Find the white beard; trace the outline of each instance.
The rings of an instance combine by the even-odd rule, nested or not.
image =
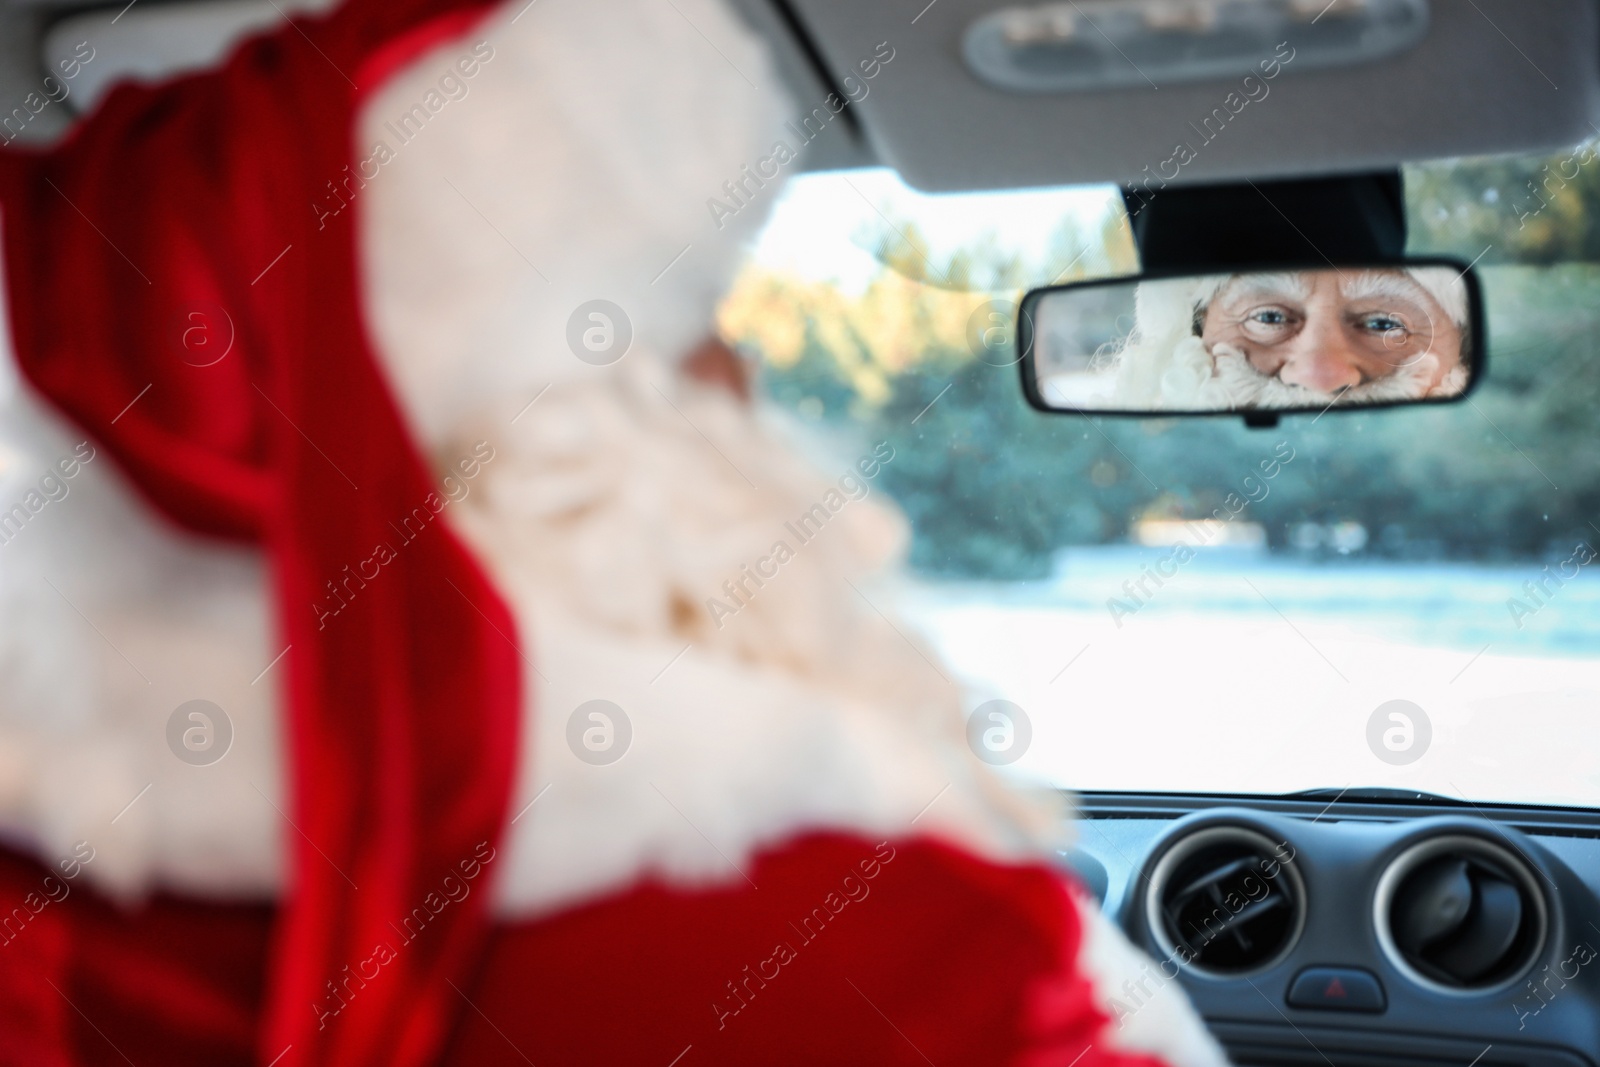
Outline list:
[[[1457,366],[1434,385],[1439,372],[1439,358],[1430,353],[1400,368],[1392,375],[1334,394],[1293,385],[1255,369],[1241,349],[1220,343],[1208,354],[1199,338],[1190,337],[1181,341],[1174,352],[1173,365],[1161,378],[1162,406],[1175,408],[1280,410],[1370,404],[1460,395],[1468,381],[1465,369]]]

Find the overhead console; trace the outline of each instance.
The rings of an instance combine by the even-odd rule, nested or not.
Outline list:
[[[773,0],[815,44],[837,86],[881,42],[895,50],[894,63],[855,106],[868,143],[911,184],[930,192],[1114,181],[1127,186],[1152,177],[1179,184],[1377,171],[1415,160],[1556,149],[1593,137],[1600,118],[1600,14],[1593,0],[1263,0],[1089,0],[1007,3],[979,0],[863,4],[856,0]]]

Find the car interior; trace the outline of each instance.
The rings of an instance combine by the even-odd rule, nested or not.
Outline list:
[[[911,520],[910,570],[898,599],[910,624],[961,676],[978,757],[1072,802],[1075,840],[1058,857],[1155,965],[1110,995],[1128,1013],[1175,981],[1236,1064],[1259,1067],[1575,1067],[1600,1064],[1600,840],[1600,580],[1586,572],[1600,531],[1600,375],[1594,358],[1600,323],[1600,3],[1563,0],[737,0],[738,13],[764,40],[797,107],[794,170],[719,317],[723,334],[756,369],[755,402],[828,457],[888,435],[900,448],[879,487]],[[6,0],[0,11],[0,99],[24,93],[39,71],[95,50],[69,95],[5,135],[41,145],[64,135],[115,83],[205,68],[248,33],[332,0]],[[707,202],[714,220],[764,196],[761,165]]]
[[[1593,88],[1593,6],[1457,4],[1054,4],[1006,7],[953,0],[928,6],[910,28],[897,7],[796,0],[784,24],[836,78],[870,41],[893,41],[898,65],[859,105],[852,149],[895,171],[906,185],[932,194],[1097,183],[1122,188],[1143,280],[1204,272],[1296,268],[1349,269],[1416,259],[1418,242],[1408,243],[1404,184],[1418,181],[1410,167],[1465,158],[1549,156],[1596,136],[1581,96]],[[1269,797],[1255,795],[1253,760],[1283,755],[1244,743],[1252,752],[1201,792],[1081,790],[1082,843],[1066,857],[1128,931],[1163,964],[1154,981],[1180,980],[1238,1064],[1591,1063],[1596,1049],[1595,1004],[1577,975],[1596,935],[1596,820],[1580,806],[1522,806],[1443,786],[1437,793],[1355,778]],[[1020,310],[1016,343],[1033,407],[1080,420],[1093,405],[1043,398],[1030,333],[1046,334],[1047,300],[1083,295],[1086,306],[1059,311],[1063,324],[1110,314],[1095,297],[1130,284],[1115,277],[1032,293]],[[1258,112],[1201,128],[1230,88],[1223,55],[1241,56],[1228,73],[1242,79],[1283,41],[1297,54]],[[1240,738],[1194,733],[1180,758],[1204,763]],[[1271,427],[1293,440],[1295,423],[1277,412],[1246,411],[1238,436]],[[1299,870],[1248,891],[1244,882],[1278,868],[1287,848]],[[1462,253],[1452,273],[1472,280],[1471,260],[1494,262],[1493,247]],[[1132,677],[1103,695],[1137,707],[1142,686]],[[1327,404],[1316,403],[1301,420],[1341,432]],[[1489,381],[1498,369],[1492,349],[1474,358]],[[1299,713],[1292,698],[1272,712],[1292,722]],[[1408,723],[1399,704],[1383,722]],[[1304,686],[1338,684],[1308,673]],[[1381,415],[1402,422],[1416,409]],[[1130,1006],[1151,992],[1129,989]]]

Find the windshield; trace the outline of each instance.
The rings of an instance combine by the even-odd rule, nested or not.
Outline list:
[[[1594,360],[1600,321],[1600,170],[1592,146],[1555,157],[1428,165],[1406,171],[1412,252],[1451,254],[1479,265],[1489,311],[1488,377],[1463,404],[1285,419],[1276,430],[1249,430],[1237,419],[1121,420],[1042,415],[1027,408],[1004,336],[1012,303],[1026,287],[1134,271],[1138,257],[1113,186],[951,196],[918,195],[881,170],[806,175],[790,185],[721,316],[724,333],[763,364],[764,390],[775,416],[799,423],[823,450],[887,440],[895,451],[874,488],[890,495],[912,522],[909,579],[878,591],[940,654],[969,711],[1000,698],[1023,710],[1031,735],[1011,770],[1076,790],[1276,794],[1312,790],[1408,789],[1474,801],[1600,806],[1600,580],[1591,573],[1600,539],[1600,376]]]

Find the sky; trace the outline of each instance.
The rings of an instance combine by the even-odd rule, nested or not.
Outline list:
[[[1050,239],[1064,216],[1073,216],[1092,231],[1118,193],[1114,185],[1098,185],[1015,191],[928,195],[907,187],[890,168],[800,174],[788,183],[753,250],[753,262],[764,268],[791,272],[813,281],[835,281],[845,290],[860,291],[881,267],[868,249],[887,224],[884,218],[913,221],[930,243],[929,257],[938,264],[960,247],[976,243],[987,232],[993,232],[1003,248],[1033,262],[1045,259]]]

